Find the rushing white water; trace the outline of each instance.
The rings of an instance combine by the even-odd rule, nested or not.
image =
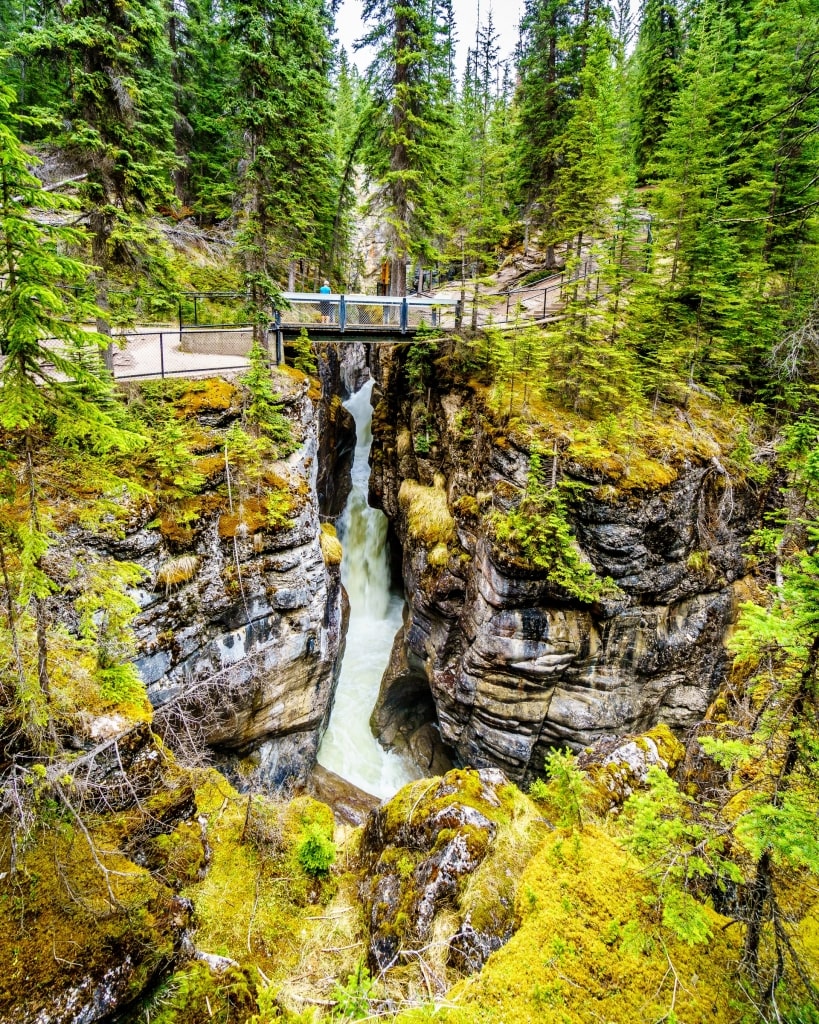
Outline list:
[[[373,382],[369,381],[345,403],[356,423],[356,446],[352,469],[352,489],[339,525],[339,534],[343,544],[342,579],[350,600],[350,616],[345,649],[332,713],[318,756],[319,763],[360,788],[382,799],[390,797],[405,783],[419,776],[417,769],[407,760],[382,748],[370,731],[369,718],[378,695],[381,678],[388,662],[393,639],[402,621],[403,599],[391,591],[387,543],[387,520],[382,512],[368,505],[369,455],[372,440],[371,423],[372,418],[371,395]]]

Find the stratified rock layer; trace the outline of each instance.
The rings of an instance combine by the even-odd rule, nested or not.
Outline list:
[[[284,408],[299,444],[287,459],[255,466],[253,480],[240,487],[236,468],[227,480],[223,434],[241,415],[241,389],[228,381],[193,382],[177,401],[182,411],[194,409],[198,425],[215,450],[199,459],[207,477],[184,521],[173,511],[136,510],[122,538],[100,537],[75,529],[72,547],[137,563],[145,570],[145,580],[134,595],[141,609],[134,626],[138,647],[136,664],[155,710],[153,727],[177,749],[185,748],[186,757],[209,749],[228,764],[251,755],[259,783],[280,787],[307,780],[330,709],[343,637],[344,601],[338,564],[327,564],[322,552],[318,494],[318,402],[304,377],[280,375],[275,384],[283,393]],[[291,506],[279,524],[269,520],[266,503],[268,494],[285,495]],[[344,422],[336,407],[334,414],[322,413],[324,424]]]
[[[515,781],[536,777],[551,746],[582,748],[605,736],[641,732],[660,722],[682,729],[701,718],[725,672],[724,638],[735,616],[736,593],[745,574],[742,545],[759,515],[758,500],[736,486],[727,501],[727,478],[717,455],[678,459],[664,486],[608,487],[606,476],[562,456],[555,476],[588,485],[570,515],[579,548],[601,577],[610,576],[619,590],[618,597],[589,604],[574,599],[540,571],[492,543],[484,512],[508,509],[526,485],[529,462],[526,436],[508,437],[491,425],[473,391],[433,389],[419,402],[408,395],[396,351],[382,354],[378,371],[381,398],[375,412],[371,501],[386,511],[402,545],[409,615],[398,637],[373,720],[376,730],[400,741],[409,728],[400,717],[401,694],[431,692],[441,736],[466,765],[502,767]],[[455,521],[457,540],[436,544],[434,530],[410,526],[411,511],[398,498],[405,479],[439,491]]]

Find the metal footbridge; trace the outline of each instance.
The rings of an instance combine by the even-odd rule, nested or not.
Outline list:
[[[305,327],[315,340],[354,340],[350,335],[383,335],[385,340],[395,341],[395,335],[414,335],[420,326],[443,329],[454,329],[459,318],[459,300],[418,296],[377,296],[360,294],[288,292],[282,294],[281,307],[274,310],[272,327],[282,331],[287,337]]]

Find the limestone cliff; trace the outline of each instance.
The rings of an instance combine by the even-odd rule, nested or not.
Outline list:
[[[746,573],[742,546],[759,515],[760,497],[731,479],[721,463],[721,447],[682,412],[665,432],[673,440],[639,464],[581,449],[556,413],[547,425],[546,487],[557,484],[576,496],[566,506],[579,557],[612,582],[596,600],[580,601],[545,572],[494,538],[491,514],[504,515],[526,492],[533,428],[519,422],[502,427],[479,388],[442,380],[414,396],[407,387],[399,352],[384,352],[379,364],[380,400],[375,412],[371,501],[386,511],[401,543],[409,609],[372,719],[375,729],[393,743],[412,743],[431,693],[441,737],[466,765],[500,767],[517,781],[540,773],[546,751],[556,744],[582,748],[603,736],[644,730],[661,721],[680,729],[700,720],[725,672],[724,638],[733,621],[738,590]]]
[[[292,454],[275,461],[245,453],[230,434],[246,400],[241,387],[226,380],[177,383],[170,399],[176,419],[193,425],[196,449],[193,466],[199,477],[191,495],[168,502],[154,496],[132,509],[120,536],[93,534],[77,525],[70,533],[70,548],[137,563],[144,571],[143,582],[133,595],[141,608],[134,627],[138,648],[135,662],[154,708],[154,728],[174,746],[195,755],[198,747],[227,764],[249,756],[263,783],[275,786],[303,782],[311,768],[330,708],[343,636],[344,601],[337,558],[325,557],[317,494],[319,436],[317,410],[321,400],[301,374],[280,374],[275,382],[293,433]]]

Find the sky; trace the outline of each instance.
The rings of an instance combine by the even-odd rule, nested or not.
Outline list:
[[[458,36],[457,45],[457,64],[459,77],[463,71],[468,47],[474,44],[479,8],[481,20],[485,22],[488,11],[492,8],[502,58],[512,55],[518,36],[518,26],[523,13],[524,0],[497,0],[493,3],[488,0],[454,0]],[[337,33],[339,41],[360,69],[365,70],[372,56],[360,51],[356,54],[353,50],[353,42],[365,32],[360,16],[361,0],[344,0],[336,16]]]

